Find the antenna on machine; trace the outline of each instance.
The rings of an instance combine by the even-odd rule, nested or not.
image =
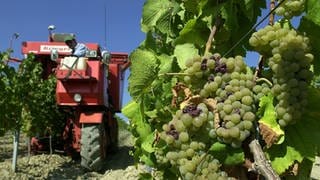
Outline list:
[[[107,30],[107,12],[106,3],[104,3],[104,48],[107,48],[107,41],[106,43],[107,34],[106,36]]]

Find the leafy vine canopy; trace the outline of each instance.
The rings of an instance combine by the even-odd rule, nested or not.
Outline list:
[[[214,168],[243,164],[250,169],[254,163],[257,171],[267,178],[277,179],[278,175],[285,176],[298,162],[300,166],[298,176],[306,178],[312,162],[319,149],[320,145],[317,140],[320,136],[319,130],[320,126],[318,109],[320,97],[319,90],[320,4],[319,0],[273,0],[267,1],[245,0],[174,0],[147,0],[144,5],[141,23],[141,30],[146,33],[146,38],[130,56],[132,63],[129,81],[129,91],[133,101],[123,108],[123,113],[130,119],[131,129],[136,138],[134,156],[137,161],[141,161],[160,170],[169,168],[171,173],[164,173],[164,176],[178,176],[187,179],[197,177],[226,177],[228,170],[225,168],[220,171]],[[259,164],[257,159],[248,164],[246,146],[250,140],[257,139],[262,149],[265,163]],[[246,59],[247,62],[257,62],[257,67],[248,67],[243,59],[249,51],[261,54],[259,59]],[[295,15],[299,19],[297,28],[292,26],[292,19]],[[210,169],[217,174],[201,171],[193,166]],[[254,157],[260,152],[250,150]],[[271,173],[262,172],[271,167]],[[267,158],[271,162],[268,166]]]

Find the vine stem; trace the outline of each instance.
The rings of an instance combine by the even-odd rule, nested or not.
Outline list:
[[[252,168],[260,174],[264,176],[267,180],[280,180],[280,179],[279,175],[275,172],[271,166],[270,161],[267,160],[263,151],[258,141],[259,140],[254,139],[249,143],[249,147],[252,154],[253,154],[254,162]]]
[[[245,165],[250,167],[247,169],[252,169],[257,172],[257,173],[262,175],[268,180],[280,180],[280,179],[279,175],[275,172],[271,165],[270,161],[267,160],[259,142],[257,139],[254,139],[249,143],[249,147],[252,154],[253,155],[254,163],[250,164],[250,162],[246,161]],[[267,83],[271,86],[272,86],[272,84],[268,79],[264,78],[258,78],[261,76],[261,72],[263,69],[263,65],[265,60],[265,56],[260,56],[258,64],[254,76],[254,80],[257,82],[261,81],[265,81]],[[270,1],[269,23],[268,24],[272,26],[274,23],[274,12],[276,8],[280,6],[280,4],[279,3],[276,7],[275,4],[275,0],[270,0]]]
[[[211,29],[211,32],[209,36],[206,44],[205,53],[204,53],[205,55],[209,54],[212,44],[214,37],[217,31],[221,26],[224,22],[220,14],[216,16],[216,20],[214,25]]]
[[[275,0],[270,0],[270,11],[269,22],[268,24],[270,25],[274,25],[274,20],[275,12],[274,12],[276,7],[275,4]],[[261,74],[262,68],[263,70],[263,66],[265,59],[263,56],[260,56],[257,68],[256,69],[254,76],[255,80],[258,79],[258,78]]]
[[[274,24],[274,20],[275,12],[274,14],[275,4],[275,0],[270,0],[270,11],[271,13],[269,17],[269,25],[273,25]]]
[[[272,81],[271,83],[268,79],[264,78],[259,78],[255,80],[257,81],[256,82],[264,81],[265,82],[271,87],[272,87]]]
[[[257,83],[257,79],[261,76],[261,72],[263,68],[264,58],[264,56],[260,56],[259,61],[254,74],[254,79]]]
[[[157,75],[159,76],[163,76],[168,75],[172,76],[179,75],[186,76],[190,74],[187,73],[165,73]]]

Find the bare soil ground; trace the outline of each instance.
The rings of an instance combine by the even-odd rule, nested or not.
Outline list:
[[[0,180],[13,179],[21,180],[36,179],[55,179],[59,180],[64,179],[88,179],[123,180],[138,179],[138,174],[147,170],[146,166],[140,165],[134,165],[133,159],[129,154],[129,153],[133,145],[132,135],[127,130],[120,130],[119,137],[119,150],[114,154],[109,155],[104,164],[103,171],[101,172],[86,172],[80,165],[80,161],[71,160],[71,157],[55,153],[51,154],[46,153],[37,155],[32,155],[28,158],[27,142],[25,137],[21,136],[19,146],[19,154],[17,164],[17,173],[12,172],[12,157],[13,137],[12,133],[7,133],[4,137],[0,137]]]

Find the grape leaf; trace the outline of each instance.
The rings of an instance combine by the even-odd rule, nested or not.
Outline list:
[[[181,44],[188,43],[193,44],[200,47],[204,45],[202,44],[205,44],[210,33],[210,31],[207,27],[206,22],[203,21],[198,19],[190,19],[184,26],[182,30],[179,32],[179,36],[175,39],[175,44]]]
[[[272,166],[278,174],[282,174],[286,170],[296,161],[301,162],[305,158],[313,161],[316,154],[318,154],[320,149],[320,141],[319,143],[320,135],[320,125],[319,123],[320,113],[318,108],[320,107],[320,89],[311,88],[309,91],[309,98],[308,96],[309,103],[306,108],[306,112],[303,114],[302,119],[295,124],[287,127],[285,132],[286,138],[283,144],[273,146],[266,151],[271,161]]]
[[[140,158],[142,162],[143,162],[147,165],[150,166],[154,166],[154,162],[153,162],[151,157],[150,156],[152,155],[148,154],[142,154]]]
[[[245,2],[240,2],[240,4],[242,11],[250,21],[256,21],[256,17],[260,15],[261,15],[261,8],[265,8],[266,7],[266,3],[262,1],[250,0],[242,0]]]
[[[304,32],[305,32],[310,41],[310,43],[311,47],[320,47],[320,40],[319,36],[320,30],[320,25],[315,24],[314,22],[309,19],[310,18],[303,17],[300,22],[299,31]],[[313,65],[314,63],[314,73],[318,75],[319,73],[320,75],[320,52],[319,48],[312,48],[311,51],[311,52],[314,56]]]
[[[273,143],[280,144],[284,141],[284,132],[280,127],[280,126],[277,122],[276,111],[275,113],[275,108],[273,105],[273,100],[274,98],[272,94],[268,94],[270,95],[264,96],[260,99],[259,105],[260,107],[258,111],[259,114],[263,115],[261,119],[259,120],[259,124],[262,125],[263,129],[259,128],[262,130],[266,130],[264,129],[268,128],[268,130],[264,131],[261,131],[263,137],[267,144],[267,147],[270,147]]]
[[[157,58],[160,60],[159,73],[160,74],[171,72],[172,72],[173,61],[171,56],[170,56],[166,54],[162,54]]]
[[[138,111],[138,107],[139,107],[138,103],[136,103],[136,102],[132,100],[124,106],[121,110],[122,114],[123,114],[128,118],[130,119],[134,117]]]
[[[154,132],[150,134],[144,139],[144,141],[142,143],[141,148],[145,151],[149,153],[155,152],[154,151],[153,144],[155,136],[154,137]]]
[[[244,152],[239,148],[236,149],[219,142],[215,142],[217,143],[212,144],[209,150],[212,155],[220,161],[220,163],[227,165],[236,165],[244,162]]]
[[[178,45],[175,47],[174,54],[177,59],[178,64],[181,69],[187,68],[185,66],[185,62],[190,58],[192,58],[198,55],[199,54],[198,49],[197,50],[193,44],[181,44],[183,45]]]
[[[319,26],[320,26],[320,18],[319,20],[320,14],[320,1],[318,0],[309,0],[307,1],[306,12],[306,18],[310,20]]]
[[[147,32],[151,30],[154,26],[159,25],[157,27],[163,30],[167,28],[168,30],[168,23],[171,23],[169,22],[164,22],[167,20],[166,17],[170,17],[172,12],[172,10],[176,4],[168,0],[147,0],[144,5],[142,15],[141,29],[143,32]],[[161,22],[160,23],[157,21],[161,20]]]
[[[298,29],[303,32],[306,32],[308,37],[309,37],[310,41],[312,47],[320,47],[320,40],[319,36],[320,28],[320,1],[318,0],[309,0],[307,1],[306,10],[306,14],[301,20],[300,25]],[[314,70],[315,74],[320,74],[320,50],[317,48],[313,48],[311,51],[314,56]]]
[[[127,117],[130,119],[130,124],[134,124],[135,125],[135,129],[141,139],[142,142],[146,139],[151,132],[151,128],[149,124],[144,122],[143,118],[141,115],[140,109],[140,105],[133,101],[131,101],[123,108],[122,109],[122,113]]]
[[[172,26],[172,24],[175,18],[176,13],[178,12],[180,8],[179,4],[173,1],[171,1],[170,7],[167,8],[167,11],[160,16],[156,24],[157,27],[162,33],[171,35],[173,31]]]
[[[131,53],[130,56],[131,64],[130,68],[131,72],[129,78],[129,86],[128,86],[131,97],[135,100],[139,99],[143,94],[148,93],[148,89],[156,78],[158,73],[158,61],[156,57],[152,51],[145,50],[141,49],[137,49]]]
[[[276,171],[277,174],[281,174],[285,172],[295,161],[301,162],[303,159],[302,155],[293,147],[288,145],[286,141],[285,143],[284,143],[280,145],[275,145],[270,148],[267,152],[269,154],[269,158],[271,161],[272,168]]]

